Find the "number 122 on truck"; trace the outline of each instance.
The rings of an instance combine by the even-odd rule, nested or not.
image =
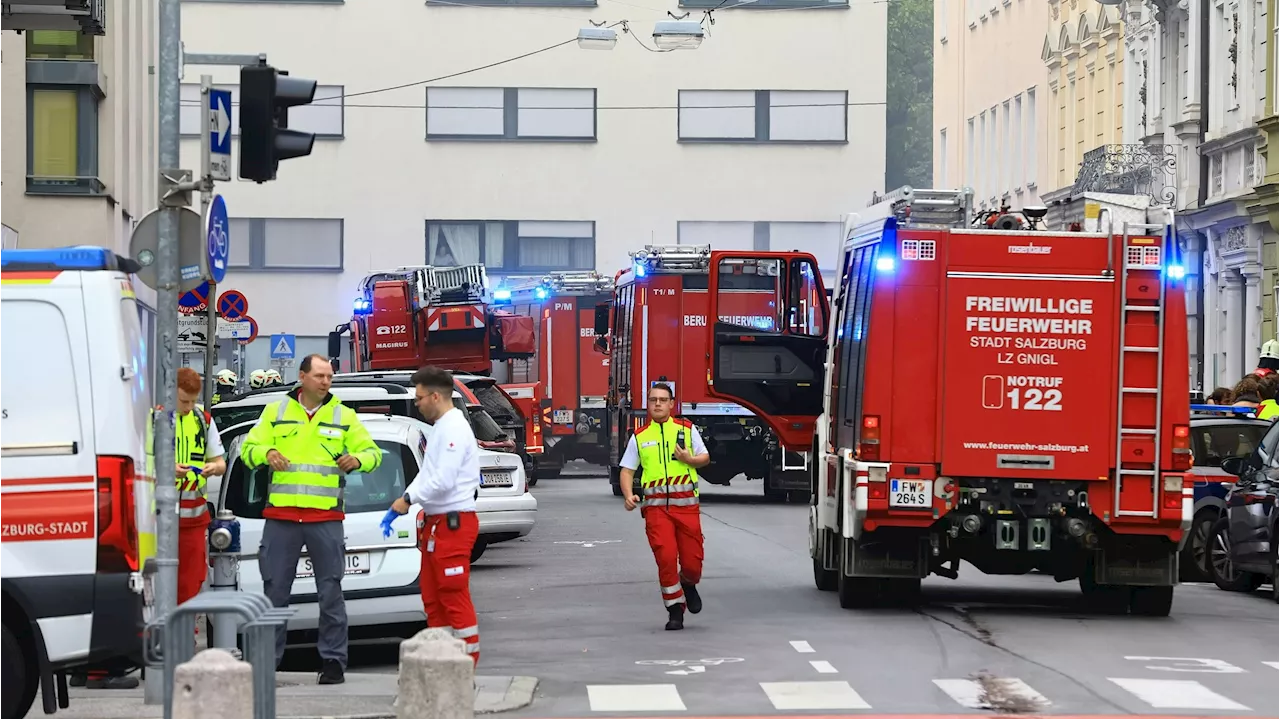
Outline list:
[[[834,590],[845,608],[912,596],[930,573],[955,578],[962,559],[986,574],[1018,575],[1040,570],[1062,581],[1078,580],[1087,599],[1119,612],[1167,616],[1178,579],[1176,556],[1191,516],[1188,343],[1184,274],[1167,211],[1145,210],[1137,222],[1116,223],[1104,209],[1097,232],[1044,230],[1017,220],[971,226],[972,197],[969,191],[902,189],[887,201],[887,217],[847,228],[838,261],[839,279],[829,306],[813,255],[796,252],[713,251],[710,301],[720,304],[721,265],[770,264],[782,277],[776,322],[769,326],[735,324],[713,305],[708,335],[711,357],[709,395],[741,403],[763,417],[789,450],[811,452],[809,528],[814,581],[821,590]]]

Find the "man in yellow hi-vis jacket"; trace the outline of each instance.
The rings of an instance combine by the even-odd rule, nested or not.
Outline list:
[[[272,470],[258,561],[265,592],[275,607],[288,606],[296,569],[304,544],[314,567],[320,618],[318,648],[323,664],[318,679],[319,684],[342,684],[347,660],[348,626],[341,584],[345,562],[345,540],[343,531],[345,474],[352,471],[371,472],[379,466],[383,456],[356,414],[329,392],[333,375],[331,364],[324,356],[316,354],[305,357],[300,364],[299,383],[284,399],[266,406],[256,426],[247,435],[239,454],[249,467],[269,465]],[[276,651],[277,666],[283,657],[286,635],[283,628],[278,632]]]

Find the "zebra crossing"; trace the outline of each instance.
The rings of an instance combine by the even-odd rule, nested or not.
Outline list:
[[[727,704],[780,712],[887,710],[866,697],[875,695],[875,686],[857,689],[847,680],[830,680],[757,682],[754,686],[720,684],[712,694],[692,684],[587,684],[586,691],[590,711],[597,713],[688,713],[692,716],[705,716],[737,710]],[[1053,701],[1054,691],[1046,688],[1043,693],[1017,677],[984,677],[974,678],[935,678],[912,695],[921,702],[920,710],[946,710],[949,701],[952,709],[1012,711],[1019,713],[1064,714],[1083,713],[1077,701]],[[1132,699],[1134,713],[1201,711],[1234,713],[1274,709],[1248,706],[1206,685],[1202,680],[1179,678],[1104,677],[1108,687]],[[895,710],[902,707],[901,697],[892,703]],[[1261,662],[1274,667],[1277,662]],[[823,667],[817,673],[829,673]]]

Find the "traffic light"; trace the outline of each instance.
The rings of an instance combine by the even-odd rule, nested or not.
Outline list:
[[[317,85],[317,81],[289,77],[287,71],[281,71],[268,65],[241,66],[240,81],[240,178],[260,183],[276,179],[279,161],[310,155],[315,139],[315,134],[288,129],[288,107],[310,104],[313,100]]]

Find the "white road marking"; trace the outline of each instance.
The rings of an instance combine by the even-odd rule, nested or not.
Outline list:
[[[790,641],[791,646],[799,653],[814,653],[815,651],[807,641]]]
[[[1261,662],[1276,669],[1280,669],[1280,662],[1265,661]]]
[[[839,672],[830,662],[822,660],[814,660],[809,662],[817,672],[827,674],[834,674]]]
[[[846,681],[827,681],[825,682],[761,682],[760,686],[769,698],[775,709],[782,710],[821,710],[866,709],[872,708]]]
[[[1124,656],[1126,660],[1144,662],[1148,661],[1167,662],[1172,666],[1146,665],[1145,669],[1160,671],[1209,673],[1247,673],[1244,669],[1218,659],[1208,658],[1178,657],[1130,656]]]
[[[1249,711],[1248,707],[1210,690],[1197,681],[1185,680],[1124,678],[1109,678],[1108,679],[1154,708],[1169,709],[1235,710]]]
[[[932,682],[959,704],[965,707],[975,709],[1003,709],[1014,703],[1022,704],[1028,703],[1042,709],[1049,706],[1052,702],[1018,678],[995,678],[989,681],[999,686],[999,697],[992,697],[990,691],[978,679],[934,679]],[[998,707],[990,703],[992,698],[997,698]]]
[[[590,710],[598,712],[672,711],[685,711],[686,708],[674,684],[653,684],[649,685],[587,685]]]

